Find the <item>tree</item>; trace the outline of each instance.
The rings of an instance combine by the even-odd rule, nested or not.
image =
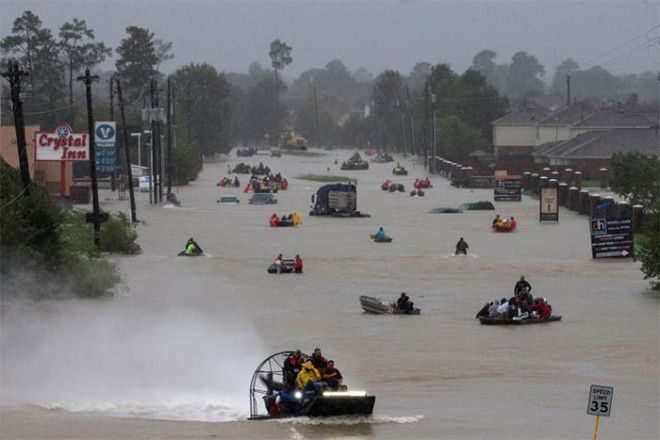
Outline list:
[[[229,148],[226,136],[226,126],[230,112],[228,100],[229,92],[229,85],[222,74],[218,74],[215,68],[207,64],[191,64],[177,70],[173,75],[177,115],[177,120],[182,122],[187,131],[187,137],[192,141],[197,144],[204,155],[212,155],[217,152],[227,152]]]
[[[419,88],[423,86],[431,71],[433,67],[431,63],[425,62],[417,62],[414,66],[408,77],[407,82],[410,87],[414,90]]]
[[[4,58],[10,57],[14,58],[30,73],[28,77],[27,98],[25,103],[26,117],[26,123],[37,123],[43,126],[53,126],[61,116],[55,112],[43,112],[61,107],[64,87],[62,73],[63,69],[59,56],[59,47],[54,39],[50,30],[41,28],[41,20],[30,11],[25,11],[22,16],[15,20],[12,29],[12,34],[2,39],[0,46]],[[38,112],[40,113],[32,117],[28,114]]]
[[[286,89],[286,85],[280,80],[275,81],[272,75],[261,80],[247,91],[246,98],[246,106],[245,111],[246,117],[243,123],[246,125],[244,129],[249,139],[255,141],[263,140],[266,135],[272,140],[277,139],[283,127],[283,123],[286,117],[286,109],[284,105],[278,104],[277,96],[279,90]]]
[[[523,51],[519,51],[514,55],[505,80],[505,91],[506,95],[515,100],[520,100],[543,95],[544,91],[544,82],[538,77],[543,75],[545,71],[544,66],[540,64],[535,56],[530,55]]]
[[[635,251],[636,256],[642,263],[641,269],[644,274],[644,279],[652,279],[651,284],[654,289],[660,290],[660,203],[656,203],[652,211],[645,217],[644,226],[644,234],[637,242],[639,245]]]
[[[128,37],[121,40],[120,44],[116,51],[119,57],[115,63],[118,74],[126,91],[126,100],[130,102],[138,97],[150,80],[158,74],[157,67],[162,61],[170,58],[171,44],[154,39],[154,34],[146,29],[130,25],[126,30]]]
[[[624,153],[614,154],[610,161],[610,165],[612,173],[611,186],[612,191],[620,196],[629,200],[631,204],[639,204],[647,208],[655,206],[659,199],[660,185],[660,176],[658,172],[660,168],[660,161],[657,156],[649,156],[643,155],[637,152]]]
[[[404,147],[402,133],[403,129],[400,109],[403,83],[402,77],[398,71],[386,70],[379,75],[374,82],[372,96],[374,104],[373,112],[378,126],[377,137],[375,140],[380,146],[394,148],[402,152]]]
[[[269,55],[272,62],[272,66],[275,70],[276,76],[278,70],[282,70],[292,62],[291,52],[292,48],[285,43],[277,39],[271,42]]]
[[[94,42],[94,31],[88,28],[85,21],[75,18],[70,22],[65,23],[60,27],[59,34],[59,46],[66,56],[69,78],[68,84],[69,90],[70,122],[74,123],[73,90],[73,76],[75,72],[79,72],[83,67],[92,67],[97,65],[104,61],[106,57],[110,56],[112,52],[112,48],[106,48],[103,42]]]
[[[470,69],[480,72],[485,77],[488,84],[494,87],[501,92],[504,90],[504,82],[508,69],[508,65],[499,65],[494,62],[496,56],[496,52],[489,50],[484,50],[474,55],[472,65]]]
[[[439,119],[437,125],[437,131],[438,153],[456,161],[461,161],[467,159],[470,153],[479,150],[483,150],[486,144],[479,131],[471,127],[454,115]]]

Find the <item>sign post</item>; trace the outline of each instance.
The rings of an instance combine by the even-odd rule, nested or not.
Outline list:
[[[558,206],[558,189],[552,187],[540,188],[539,207],[539,221],[553,221],[558,222],[558,215],[559,211]]]
[[[522,184],[520,176],[501,175],[497,175],[497,169],[494,178],[494,201],[521,201],[522,197]]]
[[[114,172],[116,169],[116,123],[113,121],[96,121],[95,124],[96,145],[95,158],[97,171],[104,172]]]
[[[60,191],[61,198],[66,196],[66,169],[65,164],[69,161],[85,161],[89,160],[89,138],[88,134],[80,133],[74,133],[71,127],[67,123],[62,123],[52,132],[35,132],[35,155],[37,161],[57,161],[61,162]]]
[[[595,420],[594,435],[594,440],[597,440],[599,425],[599,416],[609,417],[612,407],[613,387],[596,385],[590,385],[589,398],[587,410],[587,414],[596,416]]]
[[[592,251],[592,258],[623,258],[633,256],[634,244],[631,218],[611,219],[600,217],[592,217],[590,220],[590,231]]]

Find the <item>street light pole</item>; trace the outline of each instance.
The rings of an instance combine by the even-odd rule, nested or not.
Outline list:
[[[130,134],[133,137],[137,137],[138,155],[138,166],[141,166],[141,137],[142,133],[140,132],[135,132]]]

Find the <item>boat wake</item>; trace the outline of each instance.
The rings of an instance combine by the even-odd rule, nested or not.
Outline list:
[[[54,410],[74,412],[103,414],[118,417],[125,417],[166,420],[217,422],[239,421],[248,417],[247,413],[239,410],[225,401],[185,401],[169,403],[150,403],[131,401],[103,402],[61,402],[38,405],[49,410]]]
[[[443,255],[442,258],[458,258],[456,259],[465,258],[473,258],[471,259],[479,258],[479,256],[474,254],[462,255],[457,255],[452,253],[452,254]]]
[[[271,422],[310,425],[350,425],[373,424],[402,424],[415,423],[421,421],[424,417],[423,415],[403,416],[398,417],[390,416],[378,415],[376,416],[348,416],[326,417],[299,417],[272,419]]]

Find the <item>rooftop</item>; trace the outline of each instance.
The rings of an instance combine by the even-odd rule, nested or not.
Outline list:
[[[638,152],[642,154],[659,156],[660,152],[660,139],[657,128],[622,128],[603,131],[591,131],[581,134],[570,140],[566,141],[544,143],[536,147],[533,152],[533,156],[550,157],[557,157],[577,159],[609,159],[612,155],[617,153]]]
[[[493,122],[494,125],[534,125],[549,115],[550,110],[545,107],[535,104],[528,104],[498,119]]]

